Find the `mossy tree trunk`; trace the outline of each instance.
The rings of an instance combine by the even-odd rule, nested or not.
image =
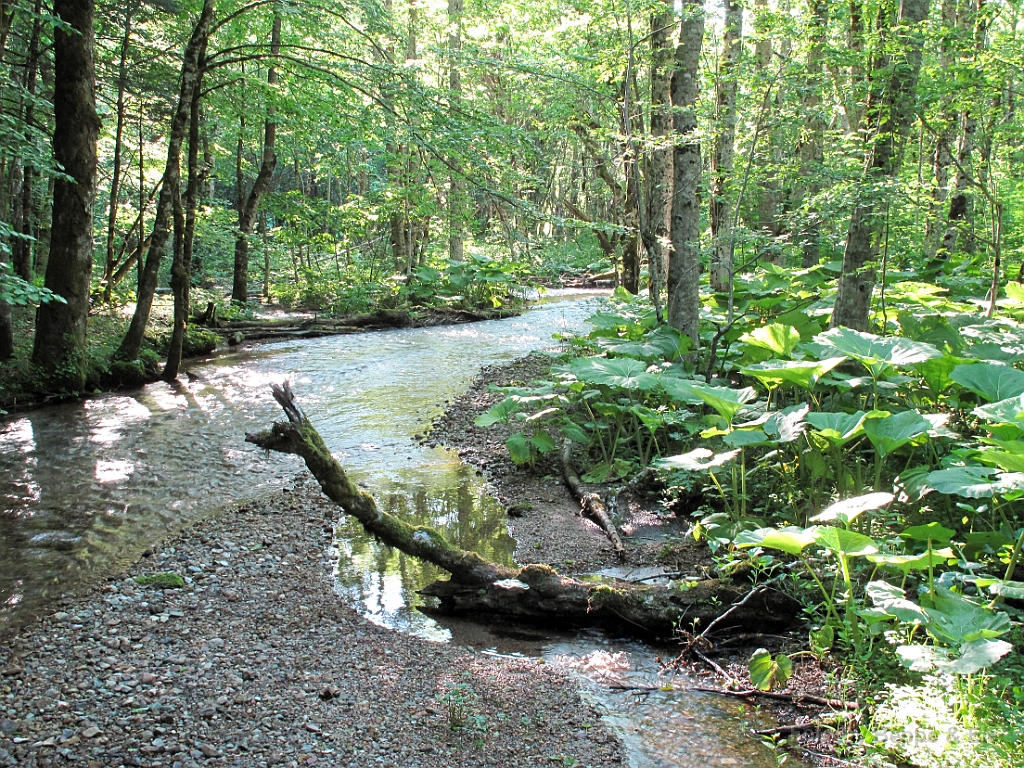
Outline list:
[[[321,437],[299,409],[288,383],[272,386],[273,394],[289,419],[259,434],[246,434],[246,441],[268,450],[301,456],[325,493],[379,540],[412,556],[432,563],[449,572],[452,579],[433,583],[423,593],[439,598],[442,612],[482,613],[566,625],[605,625],[633,633],[669,635],[678,627],[705,626],[736,605],[723,625],[761,630],[792,624],[800,606],[793,599],[768,589],[737,606],[750,587],[718,580],[701,581],[682,590],[670,586],[620,583],[598,585],[562,576],[546,565],[528,565],[518,570],[489,562],[476,553],[456,548],[433,529],[412,526],[378,508],[372,496],[359,489],[333,457]]]

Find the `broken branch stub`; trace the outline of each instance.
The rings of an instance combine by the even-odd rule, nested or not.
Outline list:
[[[272,386],[273,395],[289,418],[258,434],[246,434],[246,441],[269,450],[301,456],[326,495],[379,540],[414,557],[430,562],[451,573],[451,580],[434,582],[422,592],[439,598],[441,612],[484,613],[564,625],[605,625],[640,634],[669,635],[679,626],[706,626],[735,605],[728,617],[728,627],[782,627],[792,623],[799,610],[799,603],[777,591],[766,590],[752,599],[744,599],[750,587],[717,580],[705,580],[682,590],[666,585],[626,584],[596,584],[565,577],[544,565],[528,565],[518,570],[489,562],[477,554],[454,547],[432,528],[414,527],[379,509],[373,497],[358,488],[330,453],[322,439],[298,406],[288,383]]]

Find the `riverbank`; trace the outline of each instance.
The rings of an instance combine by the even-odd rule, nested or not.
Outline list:
[[[0,685],[4,711],[0,720],[0,766],[60,765],[72,761],[91,766],[189,767],[202,765],[285,766],[537,766],[554,764],[596,766],[621,762],[620,748],[599,722],[599,713],[582,703],[567,673],[534,660],[479,655],[379,628],[342,603],[333,589],[331,538],[338,511],[311,482],[299,481],[291,488],[201,522],[170,537],[118,578],[52,605],[46,615],[11,632],[0,651]],[[136,579],[171,572],[184,577],[182,588],[164,589],[140,585]]]
[[[446,446],[484,474],[496,495],[509,511],[509,529],[517,543],[517,562],[548,564],[566,575],[605,573],[622,578],[642,579],[659,572],[707,577],[716,567],[708,548],[687,535],[689,524],[673,515],[662,513],[657,494],[644,495],[642,488],[608,485],[591,487],[617,512],[627,552],[620,560],[606,536],[595,524],[580,515],[580,504],[564,488],[557,450],[542,456],[535,468],[527,469],[514,465],[504,445],[511,429],[504,423],[478,428],[473,420],[503,398],[504,394],[490,391],[491,386],[521,386],[544,377],[551,365],[550,357],[537,353],[509,364],[485,368],[467,391],[452,402],[424,439],[427,444]],[[831,660],[805,657],[795,662],[793,676],[781,695],[791,700],[750,698],[758,710],[772,711],[782,730],[765,736],[817,766],[853,765],[836,755],[847,733],[854,733],[861,716],[845,717],[821,729],[807,726],[832,710],[800,699],[804,696],[837,699],[857,696]],[[797,633],[737,636],[719,645],[701,645],[705,658],[690,656],[680,662],[681,668],[715,688],[751,689],[747,662],[754,649],[765,646],[772,654],[805,650],[805,635]]]

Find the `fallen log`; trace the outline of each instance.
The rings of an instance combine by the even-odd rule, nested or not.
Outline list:
[[[381,541],[410,555],[428,561],[451,573],[451,580],[432,583],[422,593],[438,597],[443,613],[496,614],[519,619],[566,625],[606,625],[640,634],[670,636],[677,626],[706,626],[735,604],[740,604],[728,615],[729,626],[746,629],[789,626],[801,608],[795,600],[775,590],[764,590],[753,600],[743,600],[750,587],[718,580],[704,580],[684,590],[661,585],[591,583],[562,576],[546,565],[528,565],[518,570],[489,562],[477,554],[456,548],[430,527],[414,527],[379,509],[371,496],[356,487],[296,403],[289,384],[272,385],[273,394],[289,420],[258,434],[246,434],[246,441],[268,450],[301,456],[327,496]]]
[[[614,523],[611,519],[607,507],[601,498],[597,494],[589,492],[585,489],[572,462],[572,453],[573,445],[572,441],[567,439],[563,445],[562,460],[563,478],[566,485],[574,497],[580,502],[582,514],[596,523],[606,534],[611,541],[620,559],[625,557],[625,549]]]

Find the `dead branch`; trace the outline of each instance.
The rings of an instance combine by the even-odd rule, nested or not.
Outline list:
[[[566,485],[575,498],[581,503],[583,515],[593,520],[606,534],[611,541],[620,559],[625,556],[625,550],[617,530],[608,513],[607,507],[601,498],[596,494],[586,491],[572,463],[572,454],[573,442],[565,439],[562,456],[563,477]]]

